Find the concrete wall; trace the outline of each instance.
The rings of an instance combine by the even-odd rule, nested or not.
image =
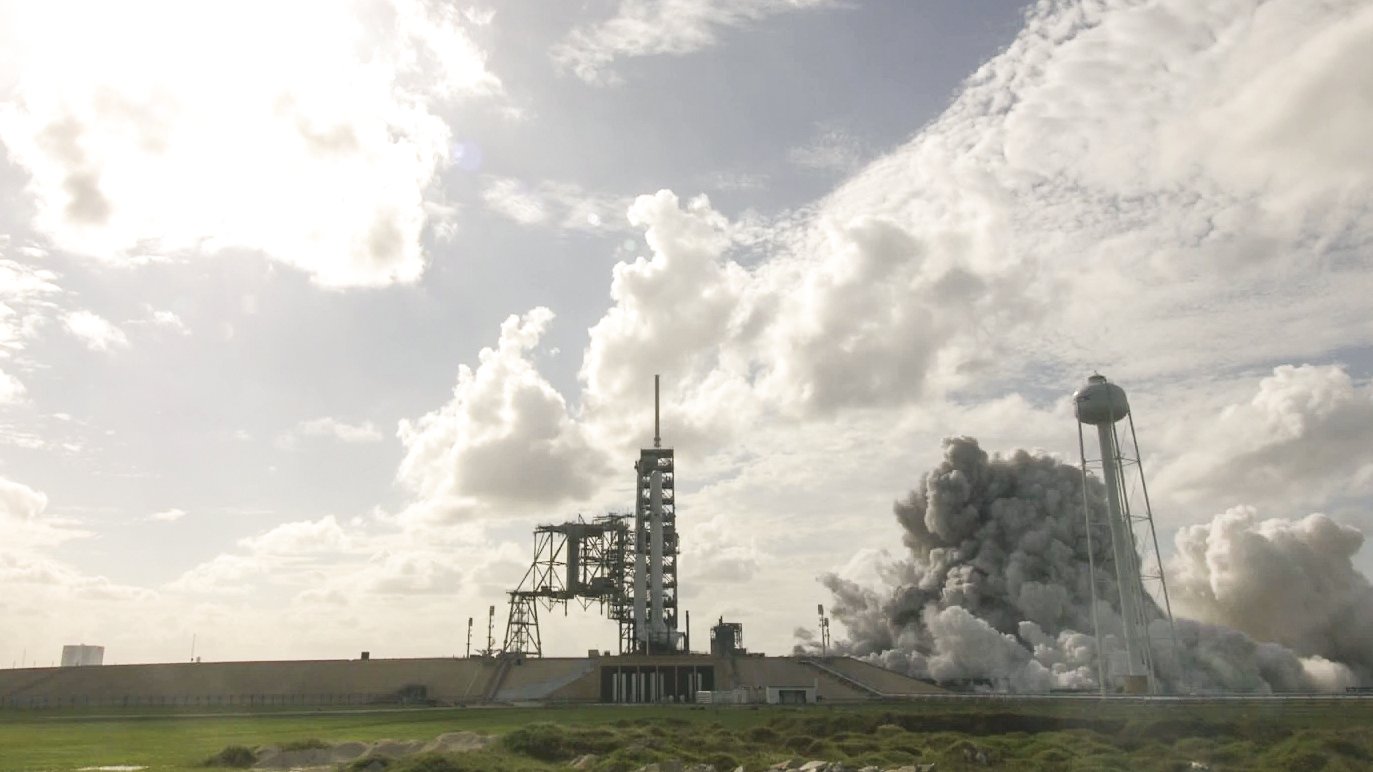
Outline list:
[[[479,701],[496,667],[494,661],[477,659],[364,660],[287,661],[119,665],[79,668],[0,669],[0,706],[41,707],[76,705],[109,705],[324,704],[378,701],[409,687],[422,687],[427,698],[454,702]]]
[[[594,702],[599,699],[599,687],[597,659],[577,658],[538,658],[521,660],[509,668],[494,699],[502,702],[551,699],[572,700],[581,699]],[[565,688],[583,679],[587,680],[596,687],[590,694],[584,695],[581,691]]]
[[[737,657],[734,664],[738,677],[737,686],[750,689],[754,694],[754,702],[765,702],[765,687],[815,687],[817,696],[823,701],[860,701],[872,698],[870,694],[819,670],[808,666],[796,659],[783,657]]]
[[[786,657],[677,655],[658,657],[551,658],[516,661],[489,659],[396,659],[191,663],[0,670],[0,707],[126,706],[301,705],[360,704],[396,699],[402,690],[422,691],[426,699],[455,703],[481,703],[489,692],[495,701],[600,701],[600,666],[713,666],[716,690],[749,689],[755,702],[763,702],[766,687],[812,687],[823,701],[857,701],[875,698],[873,693],[798,659]],[[880,693],[893,695],[941,692],[937,687],[848,658],[827,658],[822,664]]]
[[[828,657],[820,661],[827,666],[884,694],[908,696],[926,694],[943,694],[947,691],[932,684],[849,657]]]

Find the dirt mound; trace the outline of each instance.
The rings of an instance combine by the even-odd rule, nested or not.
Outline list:
[[[421,753],[452,753],[478,750],[492,743],[492,736],[465,731],[444,733],[431,741],[413,740],[380,740],[372,743],[347,742],[303,749],[283,750],[274,746],[266,746],[257,751],[257,761],[252,766],[257,769],[296,770],[323,769],[333,770],[336,766],[368,757],[394,760]]]
[[[370,748],[370,744],[359,742],[347,742],[318,748],[283,750],[273,746],[264,747],[258,751],[258,760],[252,767],[264,769],[295,769],[317,767],[327,767],[352,761],[366,754]]]
[[[486,747],[493,742],[494,738],[489,735],[483,735],[468,731],[446,733],[441,735],[423,746],[422,751],[427,752],[460,752],[478,750]]]

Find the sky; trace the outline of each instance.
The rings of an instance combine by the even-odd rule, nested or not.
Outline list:
[[[636,451],[652,441],[652,375],[663,375],[663,438],[678,453],[681,607],[695,612],[694,645],[703,648],[709,619],[740,620],[748,648],[785,654],[827,596],[821,573],[864,581],[902,544],[892,508],[942,456],[943,437],[973,435],[989,453],[1026,448],[1077,460],[1070,393],[1097,370],[1129,391],[1164,553],[1181,531],[1233,510],[1293,521],[1316,511],[1365,533],[1373,532],[1373,143],[1373,3],[1305,0],[607,0],[477,3],[406,0],[97,3],[0,0],[0,666],[53,663],[66,643],[105,645],[107,662],[462,655],[471,616],[481,649],[488,605],[504,630],[505,598],[529,566],[534,525],[630,508]],[[546,655],[615,647],[614,624],[582,611],[543,613]],[[1348,559],[1373,574],[1373,549]]]

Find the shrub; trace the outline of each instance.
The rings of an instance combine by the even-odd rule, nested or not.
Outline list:
[[[742,765],[735,757],[725,753],[716,752],[707,756],[704,761],[716,769],[725,772],[729,772]]]
[[[566,761],[585,754],[604,754],[617,748],[623,744],[624,738],[609,730],[597,728],[570,728],[556,724],[540,722],[527,725],[504,735],[500,742],[502,747],[509,751],[545,761]]]
[[[628,772],[656,762],[669,761],[671,757],[659,751],[638,744],[634,744],[616,750],[605,759],[600,768],[614,772]]]
[[[780,739],[780,735],[777,730],[770,726],[763,725],[753,727],[746,731],[746,735],[747,739],[753,742],[768,745],[775,745]]]
[[[1322,754],[1315,752],[1297,752],[1289,755],[1281,761],[1284,768],[1296,772],[1317,772],[1325,768],[1329,760]]]
[[[455,756],[433,753],[425,753],[401,759],[396,765],[388,767],[388,772],[466,772],[480,768],[463,764]]]
[[[257,755],[252,749],[241,745],[229,745],[216,754],[203,761],[203,766],[216,767],[247,768],[252,766],[257,760]]]

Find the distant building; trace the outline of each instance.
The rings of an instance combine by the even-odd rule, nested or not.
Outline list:
[[[82,644],[80,645],[64,645],[60,665],[64,667],[85,666],[98,666],[103,664],[104,646],[90,646]]]

